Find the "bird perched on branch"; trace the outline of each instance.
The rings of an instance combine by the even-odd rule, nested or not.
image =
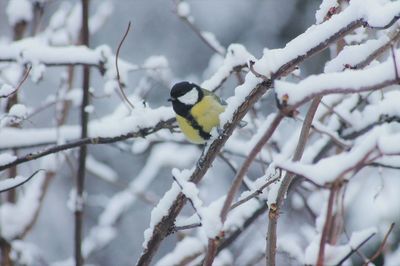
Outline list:
[[[210,132],[214,127],[218,127],[220,123],[219,118],[219,114],[225,110],[226,104],[225,102],[212,92],[202,88],[196,84],[184,81],[176,84],[172,88],[170,94],[171,98],[169,100],[172,104],[180,128],[189,141],[196,144],[204,144],[211,136]]]

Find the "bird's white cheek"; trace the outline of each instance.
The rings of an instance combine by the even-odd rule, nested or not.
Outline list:
[[[184,104],[189,105],[194,105],[198,100],[198,91],[195,89],[193,89],[187,93],[186,94],[179,97],[178,96],[178,100]]]

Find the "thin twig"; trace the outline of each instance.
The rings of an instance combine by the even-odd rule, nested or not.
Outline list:
[[[45,169],[39,169],[37,170],[27,178],[25,179],[21,182],[14,185],[10,187],[5,188],[0,190],[0,193],[2,193],[16,188],[24,184],[33,178],[37,173],[41,171],[45,171]]]
[[[385,236],[377,251],[374,254],[367,262],[365,262],[363,266],[366,266],[371,262],[375,261],[383,251],[386,245],[387,240],[390,234],[394,228],[395,224],[394,222],[390,225],[389,229],[385,235]]]
[[[202,218],[193,201],[190,197],[187,197],[187,198],[191,205],[198,217],[201,223],[202,219]],[[176,178],[175,176],[172,176],[173,180],[176,182],[179,187],[180,187],[181,191],[183,191],[183,187]]]
[[[376,233],[374,232],[363,241],[356,247],[351,249],[351,250],[343,259],[338,262],[335,266],[338,266],[343,265],[344,262],[349,258],[356,252],[358,252],[358,251],[361,247],[362,246],[370,240]]]
[[[318,266],[322,266],[324,265],[325,245],[327,243],[328,239],[328,233],[331,229],[333,221],[333,210],[334,200],[338,189],[337,184],[334,183],[331,188],[330,191],[327,209],[325,220],[325,222],[322,233],[320,241],[318,257],[316,265]]]
[[[264,189],[273,183],[279,180],[280,179],[280,175],[279,177],[274,178],[270,180],[264,184],[258,189],[251,194],[241,200],[240,200],[233,204],[232,205],[230,208],[230,211],[239,206],[243,204],[251,199],[256,197],[261,194],[262,194]]]
[[[118,85],[122,95],[125,100],[133,110],[134,108],[134,107],[132,103],[130,102],[123,89],[124,86],[123,85],[120,79],[120,74],[118,64],[118,62],[120,50],[129,32],[131,25],[131,21],[129,21],[127,28],[119,44],[116,52],[115,61],[117,76]]]
[[[189,27],[200,39],[203,43],[216,53],[217,53],[222,56],[224,56],[224,54],[213,46],[203,35],[201,30],[193,23],[191,21],[187,16],[182,16],[182,15],[178,13],[178,5],[180,1],[176,1],[176,8],[175,13],[182,21],[186,23]]]
[[[12,92],[6,95],[0,95],[0,98],[7,98],[13,95],[19,90],[22,85],[26,80],[27,79],[32,68],[32,66],[29,66],[25,72],[20,82],[19,83]]]
[[[15,160],[9,163],[0,166],[0,171],[2,171],[13,166],[33,160],[37,159],[44,156],[62,151],[78,147],[89,144],[107,144],[112,143],[131,138],[145,137],[146,136],[154,133],[162,129],[170,129],[174,127],[175,118],[172,118],[166,121],[161,121],[157,123],[154,127],[143,128],[138,131],[131,132],[127,134],[122,135],[113,137],[100,137],[84,138],[72,141],[68,143],[53,146],[49,148],[44,149],[40,151],[30,153],[23,156],[19,157]]]

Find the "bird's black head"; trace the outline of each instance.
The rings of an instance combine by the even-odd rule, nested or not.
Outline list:
[[[172,102],[174,110],[178,115],[184,116],[188,113],[192,106],[199,102],[203,97],[203,92],[201,88],[196,84],[185,81],[175,84],[172,88],[170,94],[171,98],[168,100]]]
[[[172,102],[174,100],[179,100],[180,97],[192,92],[197,92],[199,100],[202,95],[202,92],[200,87],[196,84],[185,81],[184,82],[180,82],[175,84],[172,88],[170,94]]]

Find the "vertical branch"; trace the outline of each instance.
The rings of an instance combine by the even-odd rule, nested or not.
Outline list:
[[[81,145],[79,152],[79,162],[77,175],[76,188],[75,217],[75,237],[74,241],[75,255],[75,264],[79,266],[83,265],[83,260],[81,246],[82,248],[82,236],[83,214],[83,198],[85,174],[86,157],[87,153],[87,145]],[[89,103],[89,93],[90,71],[89,66],[85,65],[83,68],[83,85],[82,83],[83,94],[81,108],[80,112],[81,116],[81,138],[87,138],[88,118],[88,113],[84,110]],[[89,46],[89,37],[88,18],[89,0],[82,0],[82,19],[81,40],[83,45]]]
[[[284,117],[283,113],[279,112],[275,117],[271,124],[260,139],[255,145],[246,159],[243,163],[234,180],[231,186],[226,198],[222,209],[220,215],[222,225],[225,221],[235,196],[241,185],[244,177],[252,163],[258,154],[262,149],[267,141],[271,138],[272,135],[275,131]],[[216,246],[216,241],[213,239],[209,239],[207,253],[203,265],[206,266],[211,266],[217,251]]]
[[[23,38],[27,25],[27,21],[23,20],[21,20],[14,25],[13,30],[13,40],[16,41],[20,40]],[[8,98],[6,106],[6,112],[9,112],[11,108],[13,105],[18,103],[18,91],[15,92],[15,93]],[[16,191],[13,189],[14,190],[10,190],[7,194],[7,201],[10,202],[15,203],[17,199],[16,195]],[[13,166],[8,170],[8,174],[9,178],[13,178],[18,175],[18,171],[17,166]],[[17,156],[18,155],[18,151],[17,149],[13,149],[13,155]],[[18,126],[16,125],[10,125],[13,126]]]
[[[266,264],[269,266],[275,266],[276,258],[276,250],[277,234],[276,236],[277,227],[278,215],[284,199],[286,195],[290,185],[294,179],[295,175],[288,172],[283,179],[280,187],[278,191],[278,195],[275,204],[271,204],[269,212],[269,219],[267,235],[266,256]],[[313,119],[318,107],[322,97],[318,96],[312,102],[310,106],[303,124],[300,135],[298,143],[292,161],[299,161],[303,154],[308,137],[309,132],[312,124]]]
[[[325,244],[327,243],[328,239],[328,235],[333,223],[333,209],[334,201],[337,190],[337,184],[333,183],[331,188],[330,191],[328,202],[327,211],[324,225],[321,237],[317,262],[316,266],[323,266],[324,264],[324,260]]]

